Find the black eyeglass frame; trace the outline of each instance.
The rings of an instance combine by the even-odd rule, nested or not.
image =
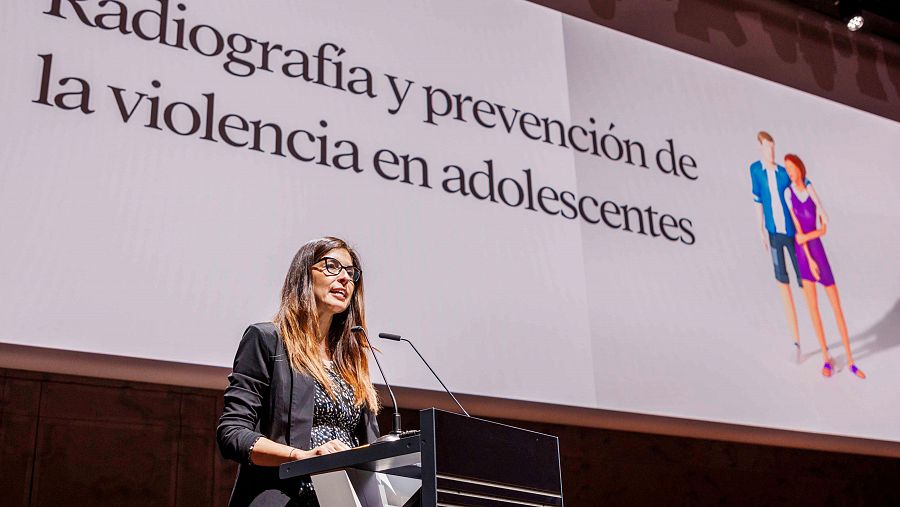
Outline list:
[[[362,270],[354,265],[346,266],[336,259],[331,257],[325,256],[316,261],[316,265],[320,262],[325,261],[322,270],[327,276],[338,276],[342,270],[346,271],[351,280],[356,284],[362,276]],[[332,270],[333,266],[329,267],[329,261],[333,261],[337,266],[341,266],[335,271]]]

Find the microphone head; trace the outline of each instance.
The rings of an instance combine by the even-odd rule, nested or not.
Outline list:
[[[364,328],[361,326],[354,326],[352,327],[351,327],[350,331],[354,333],[364,332]]]
[[[402,338],[400,335],[388,333],[379,333],[378,337],[385,339],[396,341],[400,341]]]

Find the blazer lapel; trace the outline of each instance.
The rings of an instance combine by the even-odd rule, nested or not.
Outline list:
[[[288,444],[308,451],[310,446],[315,394],[315,381],[307,375],[297,372],[290,368],[291,387],[292,391],[290,397],[290,410],[288,415],[290,432]]]

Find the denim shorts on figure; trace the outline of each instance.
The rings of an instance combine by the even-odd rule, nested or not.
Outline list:
[[[793,266],[795,275],[798,286],[802,287],[801,279],[797,262],[794,237],[779,233],[769,233],[769,244],[773,263],[775,278],[781,283],[789,284],[789,279],[784,252],[786,249]]]

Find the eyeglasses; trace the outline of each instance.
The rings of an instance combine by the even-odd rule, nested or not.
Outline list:
[[[341,270],[344,270],[354,283],[358,282],[362,275],[362,271],[360,268],[353,266],[344,266],[336,259],[329,257],[323,257],[318,262],[324,261],[323,272],[329,276],[336,276],[340,274]]]

